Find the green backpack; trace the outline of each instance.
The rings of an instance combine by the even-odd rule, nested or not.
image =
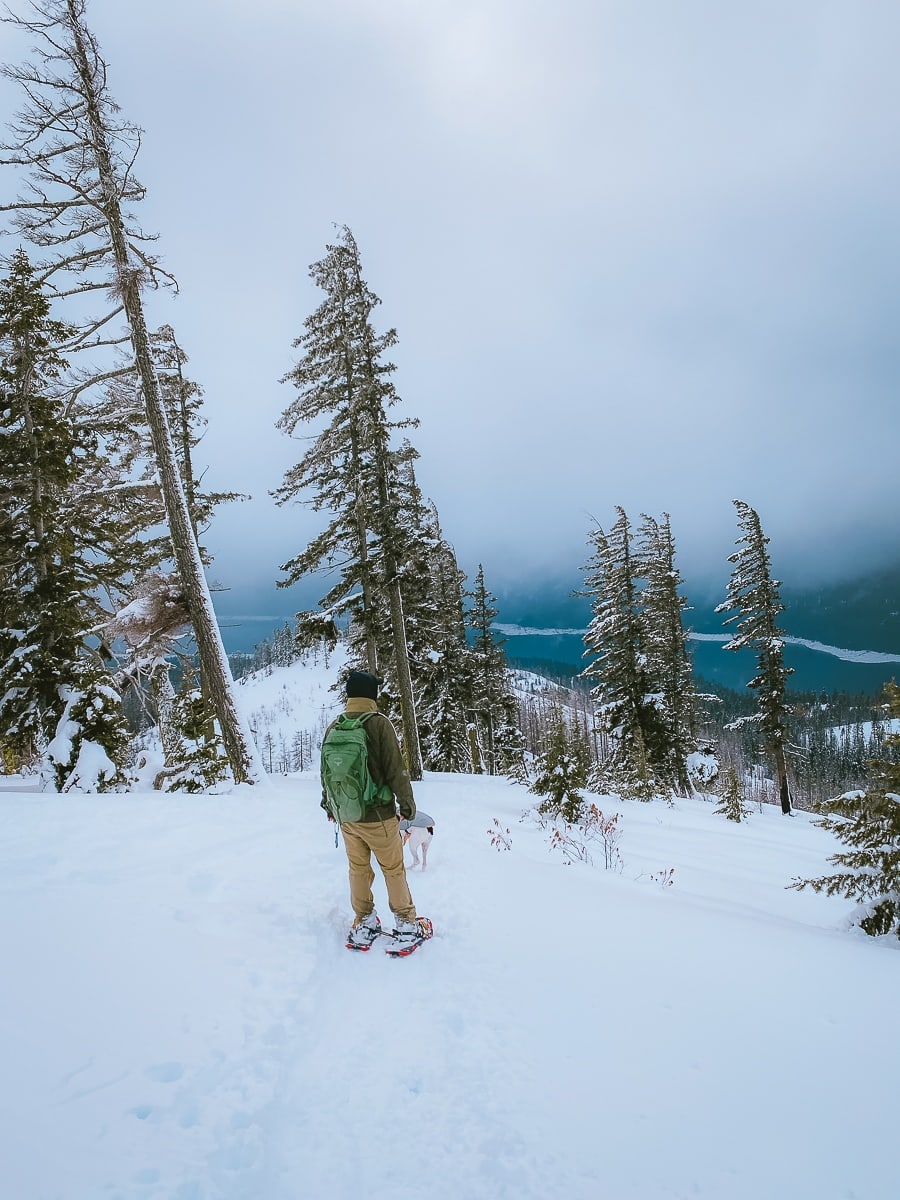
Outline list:
[[[389,803],[393,793],[386,785],[376,785],[369,772],[365,722],[376,713],[369,712],[353,718],[341,715],[326,736],[321,749],[321,776],[329,809],[338,823],[361,821],[367,808],[378,803]]]

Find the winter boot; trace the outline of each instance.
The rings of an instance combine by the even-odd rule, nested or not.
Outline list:
[[[346,943],[348,949],[363,951],[368,951],[381,932],[381,924],[377,915],[374,911],[363,918],[355,920],[349,931]]]
[[[395,918],[395,926],[393,932],[393,936],[396,942],[403,944],[424,941],[433,936],[433,926],[429,918],[420,916],[411,921],[406,921],[399,918]]]

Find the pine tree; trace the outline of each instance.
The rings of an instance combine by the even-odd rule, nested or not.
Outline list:
[[[740,779],[733,768],[727,767],[722,773],[720,780],[720,802],[713,812],[724,816],[729,820],[740,823],[749,815],[752,810],[746,802]]]
[[[403,742],[412,779],[422,778],[421,756],[401,590],[402,550],[396,481],[399,452],[390,450],[392,431],[416,424],[414,420],[388,421],[388,410],[400,400],[390,378],[395,368],[384,356],[398,341],[395,329],[379,335],[371,322],[372,312],[380,301],[363,280],[358,245],[346,226],[337,242],[326,247],[326,256],[310,268],[312,279],[326,292],[326,300],[304,321],[304,332],[293,343],[303,351],[295,368],[286,377],[299,391],[277,424],[289,436],[303,423],[328,421],[298,464],[289,470],[274,495],[281,505],[312,491],[311,508],[332,514],[328,525],[305,549],[281,567],[287,576],[278,582],[283,588],[318,570],[336,568],[339,578],[319,603],[321,612],[297,615],[309,645],[334,631],[335,620],[346,613],[365,644],[367,669],[394,679],[402,714]],[[377,632],[389,622],[392,654],[389,664],[379,661]]]
[[[74,680],[59,685],[64,708],[55,733],[47,749],[47,756],[54,770],[57,791],[103,792],[126,789],[131,780],[125,766],[130,735],[122,713],[120,694],[110,684],[108,674],[95,662],[80,658],[75,665]]]
[[[23,86],[27,101],[11,128],[13,137],[3,163],[24,169],[30,174],[25,197],[0,209],[11,214],[17,232],[49,253],[42,275],[60,297],[76,295],[82,300],[98,293],[115,296],[116,309],[85,321],[75,349],[91,350],[122,342],[107,332],[115,318],[124,315],[140,383],[176,562],[191,616],[207,688],[217,715],[235,779],[253,782],[262,772],[250,732],[237,710],[230,671],[215,616],[182,482],[144,315],[143,291],[167,278],[148,248],[149,239],[137,226],[128,206],[143,200],[144,190],[132,170],[140,144],[140,131],[120,119],[107,87],[107,67],[85,19],[86,0],[33,0],[32,19],[6,18],[35,37],[34,65],[6,68],[6,74]]]
[[[668,778],[678,794],[686,796],[692,792],[687,763],[688,756],[697,747],[694,726],[696,701],[692,667],[682,615],[688,603],[680,593],[682,582],[675,560],[675,548],[668,514],[664,514],[661,523],[646,515],[642,517],[640,555],[645,586],[641,595],[644,663],[650,690],[657,698],[654,703],[659,712],[665,734],[664,761],[660,763],[661,773]]]
[[[14,254],[8,276],[0,284],[0,415],[4,443],[0,469],[3,533],[0,555],[0,740],[12,762],[33,761],[58,737],[58,778],[64,783],[73,768],[62,747],[73,749],[73,739],[60,734],[62,725],[92,725],[76,742],[86,739],[102,749],[104,786],[118,786],[124,753],[121,723],[109,715],[110,696],[116,695],[110,673],[101,661],[103,648],[91,634],[103,618],[98,592],[107,582],[101,568],[117,529],[115,512],[105,513],[95,504],[73,503],[73,499],[93,488],[101,470],[94,437],[71,422],[58,381],[68,365],[60,350],[71,338],[72,328],[51,318],[49,302],[23,249]],[[83,788],[98,782],[88,778],[90,764],[82,763],[79,780]],[[93,696],[95,715],[79,707]]]
[[[126,602],[107,624],[105,634],[119,646],[124,641],[126,653],[119,656],[119,676],[124,684],[139,691],[148,686],[154,703],[167,769],[175,771],[179,755],[194,739],[174,723],[189,712],[186,703],[175,704],[175,692],[169,676],[175,655],[181,656],[185,669],[193,670],[192,654],[182,647],[192,628],[190,611],[165,528],[165,510],[148,429],[144,417],[140,381],[133,363],[126,358],[105,384],[100,397],[91,396],[84,415],[101,434],[108,454],[115,453],[121,477],[127,480],[112,491],[131,499],[132,510],[140,516],[142,526],[133,533],[141,539],[143,563],[125,574],[130,580]],[[173,439],[175,455],[188,506],[192,528],[204,565],[210,558],[200,541],[218,504],[245,498],[236,492],[204,492],[193,458],[206,428],[202,388],[184,374],[188,358],[169,324],[150,335],[152,354]],[[221,758],[221,740],[200,665],[200,685],[208,715],[204,752],[211,760]]]
[[[764,535],[758,514],[744,501],[734,500],[742,536],[736,544],[742,548],[728,557],[733,569],[725,601],[717,607],[716,612],[732,611],[734,615],[726,619],[725,625],[736,623],[736,632],[725,648],[730,650],[753,649],[757,658],[757,673],[747,686],[757,692],[757,712],[753,720],[757,723],[774,768],[782,812],[789,816],[792,807],[787,773],[786,750],[789,710],[785,697],[786,681],[793,670],[785,666],[783,654],[784,634],[777,626],[778,617],[785,611],[779,597],[780,581],[772,578],[770,557],[767,548],[770,539]]]
[[[798,890],[809,887],[829,895],[838,894],[858,902],[859,908],[856,923],[871,937],[893,932],[900,938],[900,733],[886,736],[885,745],[890,757],[870,762],[870,786],[864,791],[852,791],[823,803],[820,808],[821,816],[816,823],[835,834],[849,849],[830,857],[828,861],[841,869],[837,873],[810,880],[795,880],[791,886]],[[893,680],[886,688],[888,710],[894,718],[900,719],[900,688]]]
[[[587,783],[588,759],[583,736],[569,728],[561,707],[557,706],[552,712],[543,747],[535,762],[535,777],[529,787],[532,792],[546,798],[539,806],[540,813],[561,817],[570,824],[576,822],[581,814],[584,802],[582,792]]]
[[[486,588],[483,566],[479,564],[473,591],[466,593],[472,602],[467,614],[467,623],[473,634],[469,656],[470,668],[469,722],[481,767],[489,774],[504,774],[522,754],[522,744],[516,721],[517,706],[509,683],[503,639],[494,634],[493,626],[497,613],[495,596]],[[480,770],[477,761],[474,769]]]
[[[618,517],[607,535],[599,525],[589,536],[594,548],[586,570],[584,592],[592,598],[593,617],[585,634],[586,656],[593,658],[581,675],[596,682],[591,692],[598,704],[600,729],[609,736],[610,754],[601,771],[626,795],[649,800],[660,788],[669,786],[669,743],[648,675],[645,642],[646,636],[639,596],[640,562],[633,550],[630,524],[624,510],[617,506]]]
[[[425,768],[434,771],[471,772],[471,756],[467,726],[467,708],[470,692],[471,662],[467,640],[463,596],[465,576],[459,567],[453,547],[443,538],[436,509],[433,504],[424,524],[429,548],[427,556],[427,601],[417,615],[417,655],[412,659],[416,670],[418,704]]]
[[[7,278],[0,285],[0,390],[2,397],[3,456],[0,460],[3,536],[0,548],[0,716],[2,741],[17,761],[33,759],[46,745],[64,709],[58,683],[71,679],[90,617],[84,605],[81,555],[73,554],[72,535],[65,513],[66,494],[80,470],[84,455],[53,386],[67,365],[59,349],[72,333],[70,328],[50,318],[50,307],[23,249],[15,252]]]
[[[192,793],[208,790],[228,777],[228,761],[222,751],[220,737],[210,736],[209,728],[214,717],[201,691],[196,685],[192,674],[188,670],[177,696],[173,697],[170,727],[176,734],[179,744],[171,756],[172,764],[159,773],[153,784],[162,790],[177,790]]]

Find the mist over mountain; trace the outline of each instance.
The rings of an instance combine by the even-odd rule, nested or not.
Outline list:
[[[900,566],[899,562],[860,576],[805,588],[782,584],[781,597],[786,607],[781,626],[790,637],[850,651],[873,651],[900,656]],[[579,571],[570,575],[512,583],[490,588],[497,598],[498,619],[508,658],[518,663],[539,664],[547,671],[571,675],[584,667],[582,633],[591,618],[590,600],[578,592],[583,582]],[[292,624],[297,610],[313,607],[322,589],[321,580],[312,580],[283,591],[272,584],[218,592],[213,595],[228,652],[249,651],[286,623]],[[878,695],[887,681],[900,675],[900,663],[849,661],[809,647],[789,643],[785,652],[786,664],[795,670],[788,684],[795,691],[843,690]],[[721,641],[693,640],[690,645],[697,676],[735,689],[742,689],[753,674],[754,660],[750,652],[725,652]],[[683,590],[690,606],[685,615],[685,626],[699,634],[720,635],[729,632],[715,608],[725,597],[725,587],[717,591],[706,582],[695,587],[689,580]]]
[[[886,655],[900,655],[900,562],[851,579],[804,588],[782,586],[781,595],[785,608],[781,624],[787,636],[849,651],[876,651]],[[581,633],[592,616],[588,598],[576,593],[582,581],[575,576],[570,582],[555,580],[521,589],[510,587],[498,592],[499,623],[503,624],[508,658],[542,664],[549,670],[557,663],[560,671],[578,671],[584,666]],[[900,663],[852,661],[806,646],[787,644],[784,661],[795,671],[788,684],[793,691],[843,690],[878,695],[887,681],[900,675]],[[690,646],[696,675],[731,688],[743,688],[754,673],[754,659],[751,653],[724,651],[722,641],[691,641]],[[728,614],[714,612],[725,596],[724,588],[718,594],[707,584],[693,591],[689,581],[683,590],[690,606],[685,615],[685,626],[698,634],[721,635],[730,631],[723,623]],[[510,626],[523,630],[551,630],[559,632],[512,632]]]

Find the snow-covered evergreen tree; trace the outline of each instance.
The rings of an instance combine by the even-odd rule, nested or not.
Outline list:
[[[80,695],[98,693],[97,710],[106,711],[113,686],[109,671],[101,664],[100,645],[91,635],[103,618],[98,591],[104,584],[103,564],[117,533],[115,506],[105,515],[94,496],[89,503],[78,503],[79,496],[94,490],[102,469],[94,436],[72,423],[58,382],[67,365],[60,348],[71,339],[71,328],[51,318],[49,302],[23,249],[13,255],[8,276],[0,284],[0,425],[3,441],[0,469],[2,540],[0,547],[0,741],[10,762],[36,761],[54,737],[67,709],[76,711]],[[117,769],[121,756],[119,723],[97,721],[94,733]]]
[[[790,814],[792,807],[787,770],[786,747],[790,711],[785,697],[786,681],[792,670],[784,665],[784,633],[778,627],[778,617],[785,611],[779,595],[780,582],[772,577],[770,557],[767,548],[770,539],[764,535],[759,516],[749,504],[737,498],[734,502],[742,535],[736,543],[740,548],[727,559],[734,565],[725,600],[715,611],[734,613],[723,622],[736,625],[735,633],[724,648],[736,651],[745,648],[753,649],[757,659],[757,673],[747,686],[757,692],[757,713],[751,719],[757,723],[774,769],[777,787],[783,814]]]
[[[130,735],[122,713],[121,696],[111,685],[108,674],[95,662],[82,658],[75,665],[74,678],[61,684],[59,689],[64,707],[54,735],[47,748],[47,758],[53,770],[53,781],[58,791],[102,792],[127,789],[130,777],[125,767]]]
[[[739,823],[744,820],[751,813],[752,808],[746,801],[742,784],[734,768],[726,767],[721,774],[719,781],[719,792],[720,798],[718,806],[714,810],[716,814],[724,815],[727,819]]]
[[[293,344],[303,350],[299,362],[284,379],[293,383],[298,393],[277,424],[289,436],[306,423],[325,424],[298,464],[286,471],[282,485],[272,493],[281,505],[311,494],[312,510],[331,514],[326,528],[302,551],[282,566],[285,576],[278,584],[285,587],[318,570],[336,568],[338,578],[320,602],[319,613],[297,614],[308,644],[315,644],[343,614],[350,616],[353,627],[365,643],[367,669],[384,677],[393,672],[401,708],[404,747],[412,778],[421,778],[421,754],[403,611],[396,474],[398,452],[390,450],[393,430],[416,424],[415,420],[388,421],[388,410],[400,400],[390,377],[396,367],[384,357],[398,341],[395,329],[378,335],[371,320],[379,299],[363,280],[358,245],[346,226],[335,243],[327,246],[325,257],[311,266],[310,275],[327,297],[304,322],[304,331]],[[388,615],[393,651],[390,665],[378,661],[378,630]]]
[[[807,887],[833,895],[841,895],[858,902],[859,908],[855,921],[868,935],[877,936],[893,932],[900,938],[900,734],[889,734],[884,741],[889,757],[870,762],[870,786],[864,791],[856,790],[827,801],[820,806],[821,817],[816,823],[834,833],[849,849],[828,858],[839,869],[836,873],[811,880],[797,880],[791,885],[798,890]],[[889,713],[900,720],[900,687],[893,680],[886,688]]]
[[[116,458],[123,481],[115,491],[132,500],[132,510],[141,517],[133,536],[141,538],[143,565],[128,572],[129,582],[124,602],[106,626],[106,634],[114,640],[119,660],[119,677],[125,687],[135,687],[140,695],[149,686],[168,769],[176,768],[178,755],[194,741],[174,724],[187,710],[184,704],[175,704],[175,691],[168,674],[179,657],[185,669],[193,671],[193,647],[188,645],[192,625],[188,602],[172,552],[172,543],[165,525],[165,507],[158,481],[158,472],[144,415],[139,376],[127,358],[104,386],[99,398],[90,394],[82,400],[85,416],[100,431],[109,456]],[[173,438],[174,449],[194,534],[203,563],[209,566],[210,558],[200,541],[218,504],[245,498],[238,493],[205,491],[193,456],[206,430],[202,388],[184,373],[188,358],[169,324],[149,336],[152,354]],[[221,738],[206,695],[207,720],[204,753],[219,758],[223,749],[209,744]],[[205,691],[201,664],[201,691]]]
[[[607,781],[626,795],[647,799],[671,786],[669,745],[665,724],[648,675],[644,624],[639,593],[641,563],[634,554],[630,524],[624,510],[617,506],[617,518],[607,535],[599,525],[590,534],[593,552],[586,569],[584,592],[592,598],[593,617],[585,634],[585,656],[592,659],[581,675],[596,682],[591,692],[597,703],[600,728],[608,737],[609,757],[602,765],[598,784]]]
[[[166,767],[157,777],[154,784],[162,790],[194,792],[207,791],[216,784],[228,778],[228,761],[223,751],[221,741],[215,731],[210,736],[210,726],[214,720],[214,715],[189,672],[177,694],[172,701],[171,726],[180,742],[171,757],[173,765]]]
[[[470,735],[477,747],[476,771],[484,770],[486,774],[504,774],[521,759],[523,744],[517,725],[517,705],[511,687],[507,670],[503,639],[494,634],[493,626],[497,613],[496,598],[486,587],[483,565],[479,564],[473,589],[465,594],[472,600],[465,619],[471,632],[469,717]]]
[[[659,521],[643,514],[640,532],[640,568],[645,584],[641,595],[644,662],[650,690],[657,698],[654,702],[664,726],[667,763],[659,763],[660,773],[668,776],[677,793],[686,796],[692,792],[687,763],[688,757],[696,747],[694,728],[696,702],[692,667],[682,615],[688,603],[681,594],[682,580],[675,561],[675,547],[668,513]]]
[[[419,614],[417,637],[419,645],[415,666],[418,690],[418,705],[425,768],[434,771],[467,772],[471,770],[471,753],[467,729],[467,709],[470,692],[471,663],[466,634],[463,594],[465,575],[460,569],[452,546],[442,536],[436,508],[432,505],[426,524],[429,546],[427,561],[428,598],[427,615]]]
[[[557,706],[552,712],[543,747],[534,764],[534,778],[529,786],[532,792],[545,798],[538,807],[540,812],[552,816],[558,816],[570,823],[576,822],[581,814],[584,802],[582,792],[587,783],[589,768],[589,756],[583,731],[568,725],[561,707]]]

